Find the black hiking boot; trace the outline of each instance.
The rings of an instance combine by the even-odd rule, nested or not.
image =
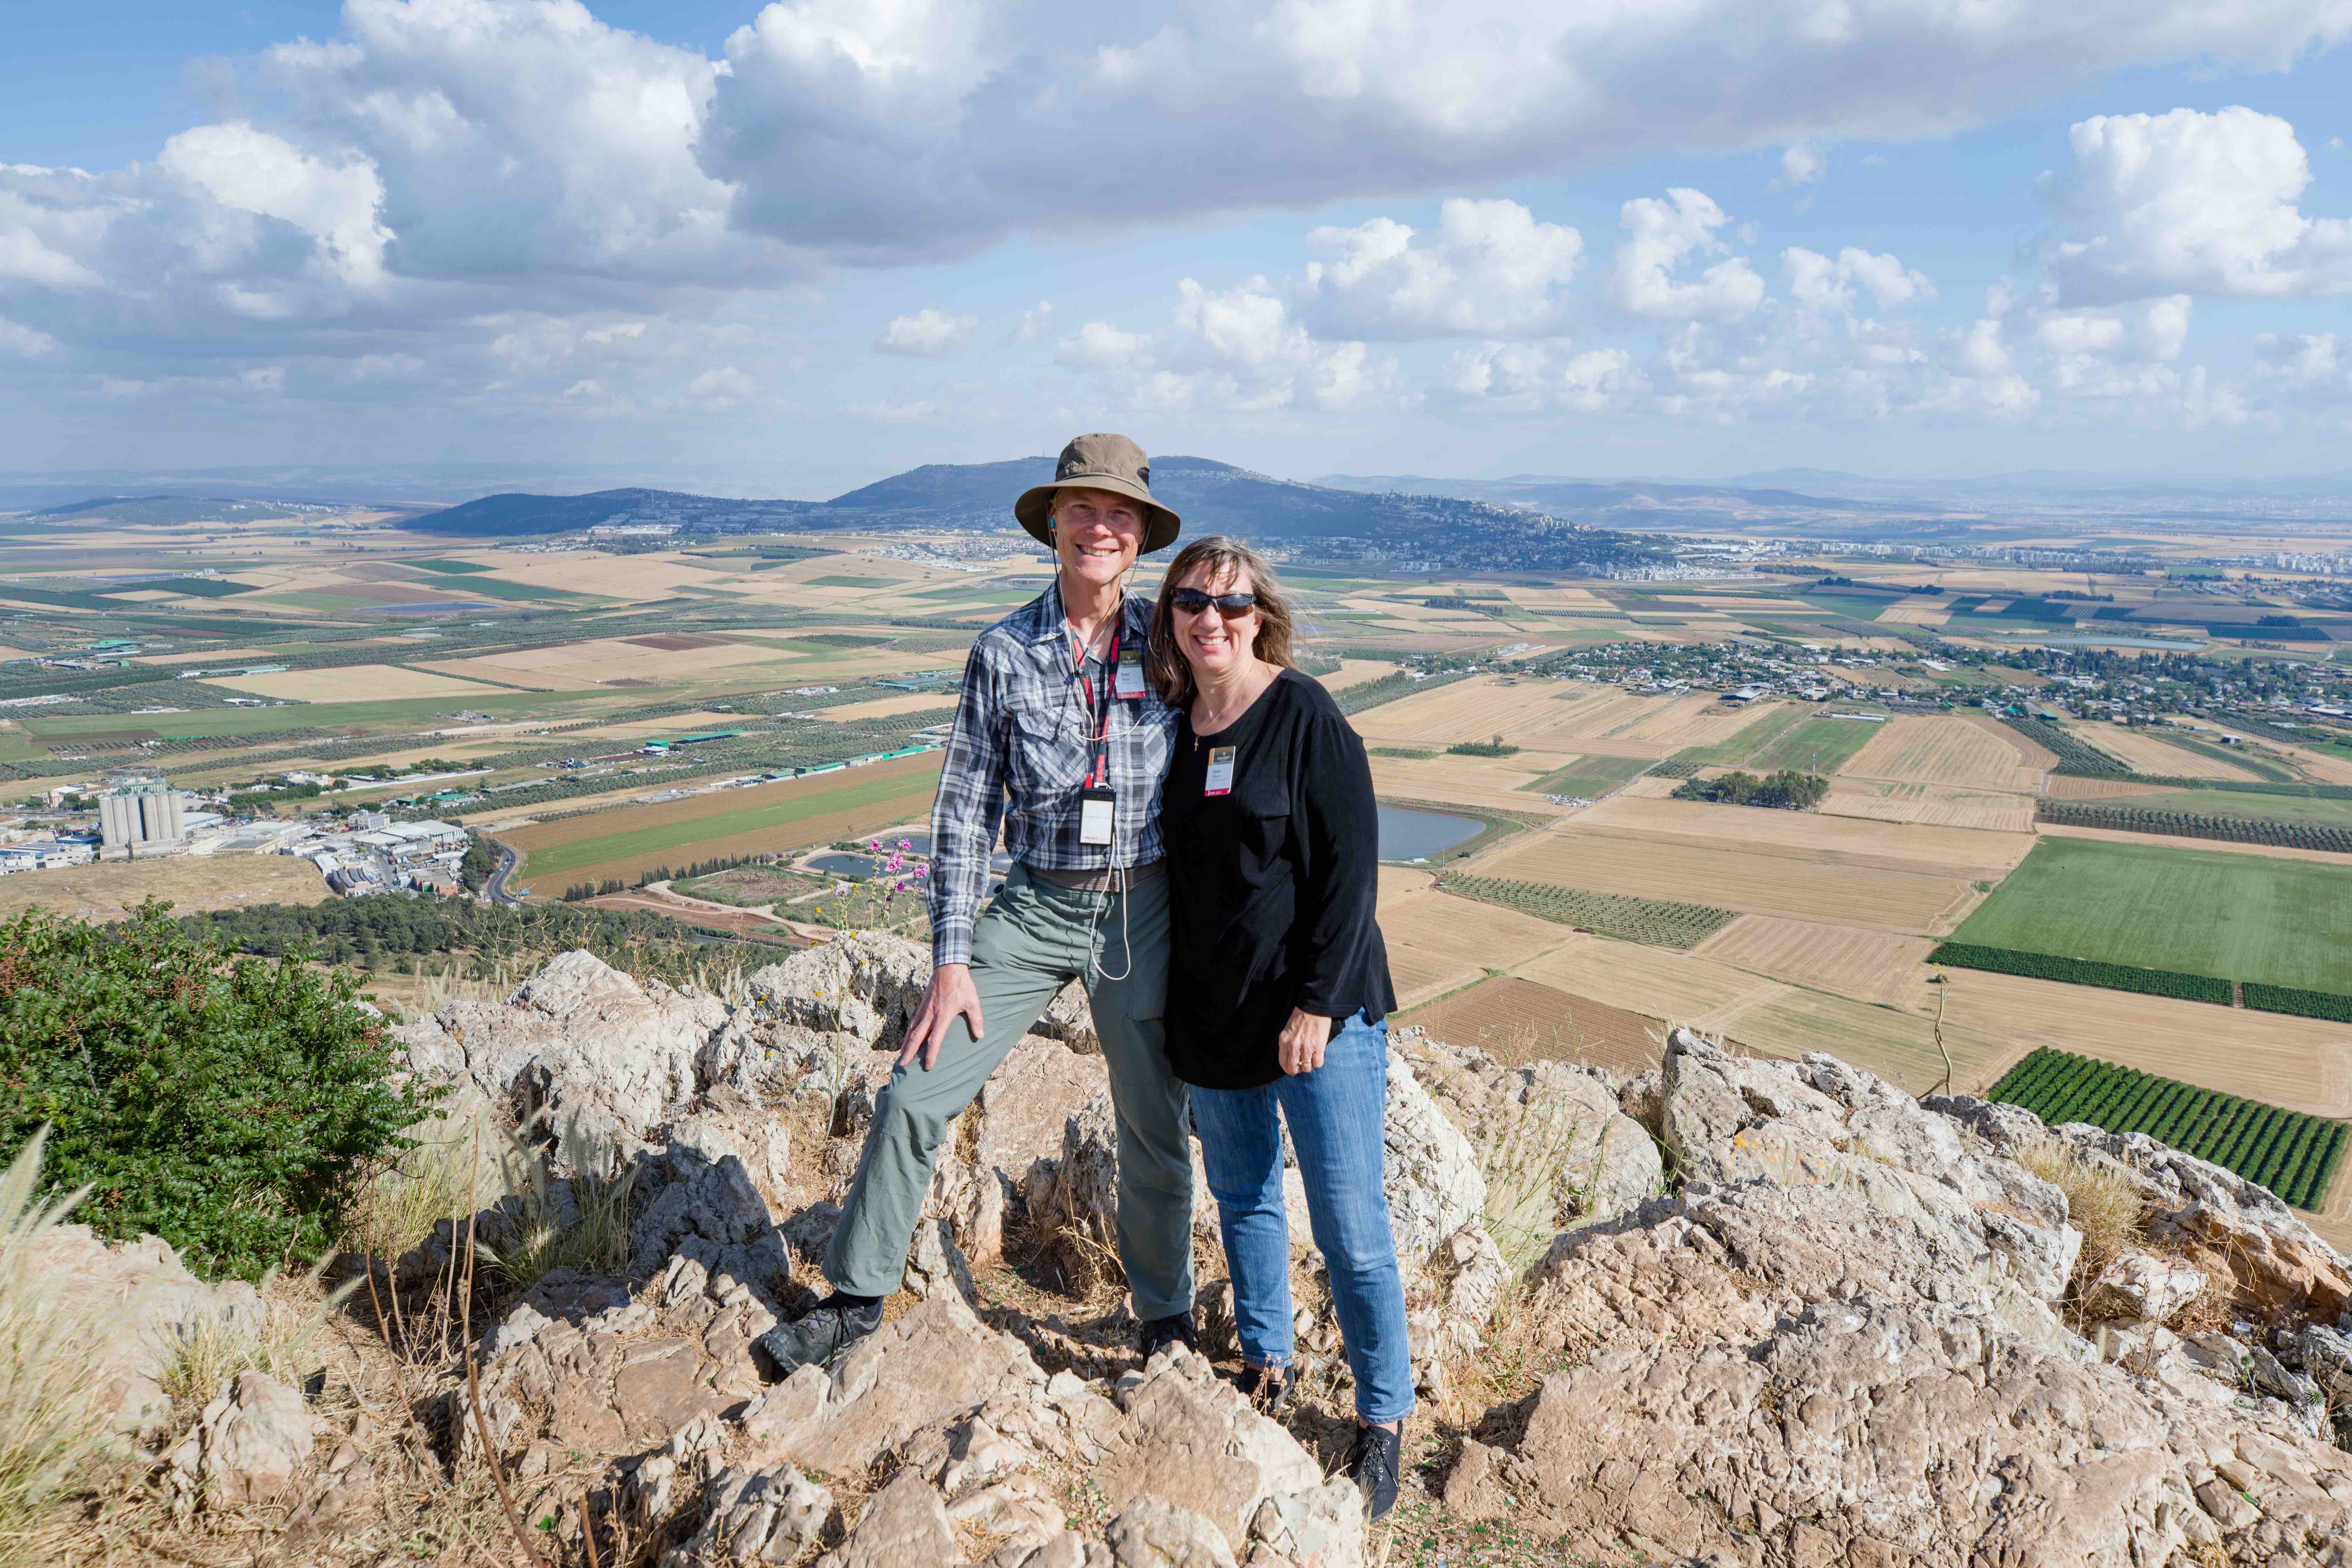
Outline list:
[[[830,1371],[852,1347],[880,1327],[883,1308],[879,1300],[867,1303],[848,1300],[837,1294],[828,1297],[797,1319],[772,1329],[755,1342],[779,1367],[778,1378],[786,1378],[803,1365],[815,1365]]]
[[[1377,1521],[1393,1508],[1398,1495],[1402,1449],[1401,1430],[1377,1426],[1360,1426],[1348,1462],[1347,1472],[1356,1480],[1364,1496],[1368,1520]]]
[[[1192,1314],[1188,1312],[1144,1321],[1139,1329],[1139,1346],[1142,1361],[1148,1366],[1154,1355],[1171,1344],[1181,1343],[1188,1349],[1198,1351],[1198,1342]]]
[[[1294,1411],[1297,1399],[1297,1383],[1288,1369],[1245,1366],[1235,1381],[1235,1386],[1248,1399],[1255,1409],[1278,1421],[1286,1421]]]

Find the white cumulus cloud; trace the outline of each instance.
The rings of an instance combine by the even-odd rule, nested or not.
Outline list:
[[[1351,227],[1321,226],[1309,232],[1307,245],[1319,257],[1307,267],[1305,311],[1319,331],[1370,338],[1542,336],[1555,328],[1561,306],[1558,291],[1572,279],[1583,254],[1582,237],[1575,228],[1537,220],[1527,207],[1510,200],[1453,199],[1443,202],[1436,232],[1425,235],[1385,216]]]
[[[2297,205],[2312,178],[2307,158],[2288,121],[2242,106],[2209,113],[2183,109],[2162,114],[2097,115],[2072,126],[2073,168],[2045,178],[2043,191],[2062,226],[2042,246],[2046,264],[2069,300],[2102,303],[2177,292],[2259,298],[2329,296],[2352,291],[2352,218],[2307,216]]]
[[[893,319],[873,344],[879,353],[937,359],[949,357],[961,350],[979,323],[976,316],[950,316],[937,309],[929,308]]]
[[[1640,197],[1624,203],[1620,214],[1624,235],[1614,255],[1610,290],[1618,306],[1633,315],[1659,320],[1708,319],[1736,321],[1754,310],[1765,300],[1765,284],[1743,257],[1730,257],[1705,268],[1694,280],[1680,280],[1675,275],[1687,258],[1723,252],[1727,247],[1715,235],[1728,220],[1717,204],[1697,189],[1674,188],[1664,200]]]
[[[1857,286],[1882,309],[1936,298],[1934,283],[1922,273],[1906,268],[1896,257],[1846,246],[1834,259],[1803,247],[1790,247],[1782,252],[1783,273],[1790,299],[1805,310],[1846,310],[1853,309]]]

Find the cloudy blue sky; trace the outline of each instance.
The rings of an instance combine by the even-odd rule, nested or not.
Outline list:
[[[12,5],[0,66],[0,469],[479,460],[799,465],[817,490],[835,478],[1049,450],[1075,428],[1126,428],[1156,451],[1213,455],[1282,474],[1718,474],[1805,464],[1911,477],[2037,468],[2264,475],[2352,468],[2352,0],[1171,0],[1118,8],[1049,0],[255,0],[244,6]]]

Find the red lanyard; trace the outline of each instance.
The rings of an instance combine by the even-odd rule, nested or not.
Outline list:
[[[1091,681],[1086,673],[1086,650],[1073,639],[1073,653],[1076,677],[1085,695],[1088,715],[1097,719],[1097,730],[1090,741],[1090,766],[1085,787],[1093,788],[1107,784],[1108,757],[1107,739],[1110,703],[1107,700],[1098,705]],[[1105,663],[1107,679],[1115,686],[1121,634],[1115,630]]]

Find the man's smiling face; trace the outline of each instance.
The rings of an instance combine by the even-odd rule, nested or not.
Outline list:
[[[1074,489],[1058,492],[1054,507],[1055,551],[1061,568],[1082,581],[1104,586],[1117,580],[1138,558],[1145,534],[1143,510],[1138,502],[1108,490]]]

